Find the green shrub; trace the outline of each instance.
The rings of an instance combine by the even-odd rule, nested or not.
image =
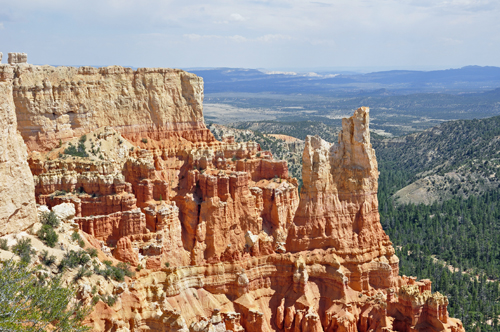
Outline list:
[[[8,241],[7,239],[0,239],[0,249],[8,251],[9,250]]]
[[[146,143],[144,144],[148,143],[148,139],[147,138],[143,138],[142,140],[141,138],[141,142]]]
[[[18,241],[16,245],[12,246],[12,252],[20,257],[22,263],[29,264],[31,261],[31,256],[35,254],[36,253],[34,249],[32,248],[31,243],[31,239],[27,238],[23,238]]]
[[[47,278],[42,282],[34,276],[34,270],[28,267],[26,263],[17,263],[10,260],[0,264],[0,331],[68,331],[77,332],[90,331],[89,327],[82,324],[83,319],[89,314],[90,308],[83,306],[81,302],[75,300],[75,289],[63,288],[60,278]]]
[[[40,222],[45,225],[48,225],[54,228],[56,228],[59,226],[60,222],[60,221],[56,214],[52,211],[48,212],[46,212],[42,213]]]
[[[76,252],[72,250],[70,250],[70,251],[66,253],[58,266],[61,271],[65,268],[73,268],[80,265],[83,265],[90,261],[90,257],[87,252],[83,251],[83,250]]]
[[[48,246],[52,248],[57,244],[58,240],[58,235],[50,225],[46,224],[45,223],[37,233],[37,236]]]
[[[73,279],[74,281],[75,282],[76,282],[84,277],[89,277],[92,275],[91,271],[86,270],[82,265],[78,270]]]
[[[72,241],[76,241],[81,239],[81,237],[79,233],[75,231],[75,232],[72,233],[71,237]]]
[[[95,296],[92,298],[91,305],[94,306],[95,306],[101,298],[99,297],[101,296]]]
[[[116,281],[123,281],[125,276],[132,277],[134,274],[130,269],[129,265],[125,263],[121,262],[116,265],[117,266],[112,266],[112,262],[110,261],[106,261],[102,262],[107,266],[102,270],[98,269],[97,268],[96,273],[103,276],[108,279],[112,279]]]
[[[90,257],[94,258],[98,256],[98,252],[97,249],[93,248],[87,248],[86,251],[90,256]]]
[[[108,296],[103,296],[102,295],[101,300],[109,306],[111,307],[116,303],[117,299],[117,298],[111,295],[106,295]]]
[[[88,153],[86,152],[84,142],[85,144],[86,139],[86,135],[82,135],[84,136],[81,136],[78,143],[78,147],[74,146],[71,142],[69,143],[67,148],[64,151],[65,154],[74,156],[83,157],[88,157]]]
[[[41,260],[44,265],[49,266],[56,262],[56,257],[52,255],[49,256],[49,254],[47,250],[43,250],[41,254]]]
[[[77,241],[78,245],[82,248],[83,248],[85,247],[85,243],[78,232],[73,232],[71,237],[73,241]]]

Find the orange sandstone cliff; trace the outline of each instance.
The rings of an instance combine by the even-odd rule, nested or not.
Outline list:
[[[175,136],[182,137],[190,141],[209,141],[214,139],[204,125],[202,112],[203,90],[203,80],[195,75],[180,70],[157,68],[142,68],[135,70],[118,66],[100,68],[88,67],[75,68],[71,67],[36,66],[25,64],[14,66],[15,77],[12,81],[14,98],[20,132],[29,148],[33,150],[49,150],[57,146],[59,139],[66,140],[89,132],[104,126],[112,126],[130,140],[138,140],[149,137],[158,140]]]
[[[14,145],[6,153],[19,153],[14,158],[2,160],[1,166],[18,168],[29,194],[17,203],[23,207],[17,214],[3,207],[1,213],[16,215],[1,220],[9,232],[22,229],[20,222],[35,202],[50,207],[69,202],[75,206],[74,224],[103,255],[138,267],[136,275],[121,282],[99,281],[98,288],[111,290],[118,300],[112,307],[99,300],[87,322],[96,331],[425,331],[464,331],[460,321],[448,317],[446,296],[431,292],[431,281],[399,276],[398,261],[391,243],[380,224],[377,197],[377,162],[370,141],[368,108],[359,108],[352,117],[344,120],[338,143],[330,144],[317,137],[307,137],[303,158],[303,187],[299,197],[297,180],[289,177],[286,162],[276,160],[256,143],[236,143],[230,136],[219,143],[206,128],[202,115],[203,79],[180,70],[166,69],[132,69],[115,66],[103,68],[34,66],[26,64],[2,66],[2,114],[10,129],[3,132],[2,139]],[[89,303],[93,297],[84,278],[80,283],[79,298]],[[24,146],[15,130],[15,123],[29,149],[28,161],[32,176],[27,169]],[[30,196],[29,180],[33,178],[35,197]],[[1,190],[0,198],[9,196],[8,191]]]

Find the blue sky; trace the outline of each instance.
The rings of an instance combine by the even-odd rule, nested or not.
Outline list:
[[[354,69],[419,69],[454,68],[469,65],[485,65],[500,66],[500,0],[339,0],[335,1],[277,0],[232,1],[224,0],[207,1],[119,0],[8,0],[0,0],[0,51],[4,53],[4,63],[7,52],[27,52],[29,63],[63,65],[128,65],[138,67],[233,67],[283,69],[319,68]]]

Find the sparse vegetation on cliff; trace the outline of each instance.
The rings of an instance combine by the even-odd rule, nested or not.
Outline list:
[[[91,327],[85,326],[81,323],[89,312],[89,308],[82,305],[79,301],[75,301],[75,290],[64,288],[60,279],[45,279],[35,277],[34,270],[23,263],[18,263],[10,260],[3,263],[0,267],[0,331],[67,331],[78,332],[89,331]]]
[[[59,239],[59,235],[55,232],[54,228],[58,227],[60,223],[59,219],[53,211],[49,212],[42,213],[41,220],[43,226],[38,230],[37,235],[46,245],[52,248],[55,246]]]
[[[111,261],[104,261],[105,269],[95,269],[95,272],[99,275],[103,276],[108,279],[112,279],[116,281],[123,281],[125,276],[132,277],[135,273],[130,270],[130,266],[128,264],[121,262],[113,266]]]
[[[58,241],[58,235],[53,228],[50,225],[44,224],[37,233],[37,236],[48,246],[52,248],[55,246]]]
[[[85,143],[87,139],[86,135],[84,135],[80,137],[78,144],[78,146],[74,146],[71,142],[69,143],[67,148],[64,150],[64,154],[81,157],[87,157],[89,156],[85,148]]]
[[[12,252],[20,257],[21,261],[23,264],[27,264],[31,263],[32,257],[35,253],[34,249],[32,248],[31,239],[27,238],[23,238],[18,241],[13,247],[12,245]]]

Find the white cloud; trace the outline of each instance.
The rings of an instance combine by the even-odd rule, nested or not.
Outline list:
[[[256,38],[257,41],[265,42],[267,43],[271,42],[284,41],[288,41],[292,40],[292,37],[287,35],[277,34],[266,34],[268,35],[261,36]]]
[[[288,41],[293,40],[291,36],[276,34],[270,34],[261,36],[254,38],[247,38],[240,35],[231,35],[227,36],[221,35],[210,35],[188,34],[184,34],[183,36],[188,39],[192,41],[207,40],[225,40],[237,42],[254,42],[271,43],[281,41]]]
[[[184,34],[184,37],[192,41],[207,40],[225,40],[239,42],[244,42],[248,39],[244,37],[239,35],[226,36],[218,35],[209,35],[189,34]]]
[[[245,21],[245,18],[241,15],[237,13],[232,13],[230,16],[231,20],[236,21]]]
[[[445,65],[454,66],[472,64],[500,65],[498,36],[491,31],[500,31],[500,1],[496,0],[235,0],[192,1],[184,2],[169,0],[0,0],[0,20],[10,32],[0,34],[0,43],[4,48],[30,51],[30,58],[37,62],[74,64],[91,62],[97,64],[109,61],[134,65],[195,66],[228,65],[265,68],[277,64],[281,67],[340,66]],[[453,55],[446,51],[453,44]],[[82,45],[92,45],[82,50]]]

